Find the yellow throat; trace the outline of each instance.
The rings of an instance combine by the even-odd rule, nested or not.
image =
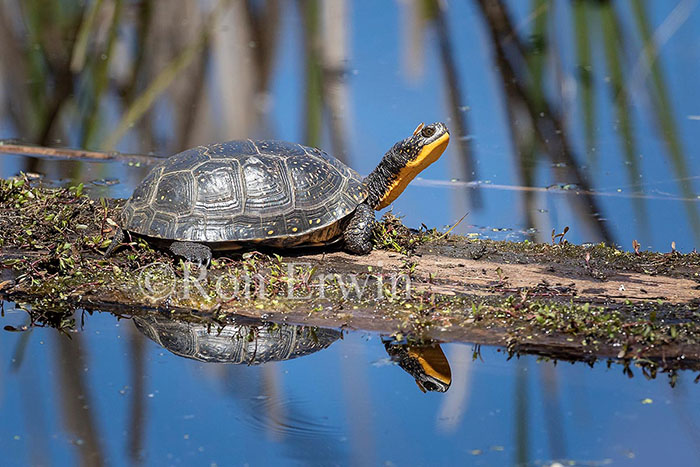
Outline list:
[[[440,157],[449,143],[450,136],[449,133],[445,133],[437,139],[429,144],[423,147],[417,157],[401,168],[397,176],[384,195],[375,209],[378,210],[385,208],[390,204],[403,192],[406,187],[417,175]]]

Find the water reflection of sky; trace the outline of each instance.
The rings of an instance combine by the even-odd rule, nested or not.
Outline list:
[[[392,143],[408,134],[421,121],[446,120],[453,130],[453,141],[442,159],[423,173],[394,204],[394,212],[404,216],[408,225],[446,226],[470,212],[466,221],[458,227],[457,232],[477,231],[498,238],[524,239],[525,219],[522,191],[482,188],[483,209],[471,208],[462,189],[444,182],[466,177],[457,171],[457,130],[452,119],[435,30],[429,25],[412,33],[419,40],[410,42],[411,9],[402,3],[388,3],[379,8],[369,1],[349,4],[347,81],[349,100],[343,114],[348,134],[350,163],[364,175],[369,172]],[[593,188],[609,195],[599,198],[601,214],[608,222],[615,240],[628,250],[635,238],[645,247],[666,251],[673,240],[682,252],[697,246],[684,204],[673,197],[681,197],[678,179],[654,119],[655,109],[649,99],[650,72],[644,72],[641,44],[628,6],[617,7],[626,48],[622,66],[626,73],[647,78],[624,83],[629,89],[632,105],[630,114],[639,171],[638,181],[628,179],[619,119],[614,106],[599,13],[590,14],[596,145],[591,162],[585,152],[580,83],[576,80],[577,66],[570,4],[564,2],[549,11],[557,18],[549,26],[556,41],[550,45],[562,62],[550,62],[545,75],[550,82],[558,65],[564,89],[548,86],[552,101],[560,105],[579,165],[587,168]],[[476,161],[477,181],[510,186],[522,186],[507,116],[502,81],[493,59],[493,46],[482,14],[474,2],[450,2],[446,17],[454,52],[454,60],[464,96],[469,136]],[[697,26],[700,12],[693,1],[675,2],[644,2],[653,29],[661,40],[658,59],[664,79],[691,183],[697,193],[700,159],[693,138],[700,124],[700,101],[692,77],[699,75],[700,51]],[[303,133],[304,72],[300,17],[296,8],[286,8],[279,27],[280,40],[275,63],[270,96],[271,107],[265,123],[247,135],[301,141]],[[587,227],[586,215],[576,212],[567,201],[573,194],[536,192],[531,213],[541,233],[538,238],[547,241],[551,230],[572,226],[567,236],[573,242],[595,241],[600,238]],[[127,167],[82,165],[81,179],[96,176],[118,177],[125,182],[108,193],[127,197],[145,171]],[[510,2],[509,8],[522,40],[528,45],[530,31],[538,17],[527,3]],[[212,126],[208,133],[211,140],[224,140],[241,130],[222,128],[215,112],[238,104],[210,94]],[[550,160],[538,157],[535,186],[542,187],[573,181],[552,176]],[[216,73],[220,64],[212,62],[207,83],[212,93],[229,85],[230,75]],[[131,136],[120,143],[121,150],[162,152],[162,148],[144,148]],[[641,200],[647,219],[644,225],[631,197],[640,188],[648,199]],[[2,159],[2,175],[12,174],[22,167],[17,159]],[[2,123],[0,137],[20,137],[7,122]],[[320,145],[329,151],[332,146],[326,125]],[[57,162],[49,162],[42,166],[48,174],[66,174],[55,170]],[[409,72],[409,54],[419,65],[418,72]],[[166,127],[169,119],[164,113],[155,122]],[[233,24],[230,17],[223,17],[223,32]],[[691,201],[692,209],[699,210],[700,200]],[[492,228],[513,229],[494,233]],[[443,182],[437,187],[431,180]]]
[[[130,463],[130,449],[140,445],[145,464],[271,464],[283,460],[326,465],[346,464],[445,465],[455,462],[492,465],[571,459],[584,463],[626,462],[630,458],[647,465],[692,463],[700,453],[700,412],[692,394],[697,388],[690,373],[681,373],[673,390],[664,375],[647,381],[637,368],[633,380],[624,375],[621,366],[553,364],[526,357],[507,362],[504,353],[482,348],[482,360],[472,361],[472,346],[460,344],[442,345],[452,367],[453,381],[448,393],[421,393],[410,376],[389,362],[378,336],[351,333],[320,352],[293,360],[252,367],[203,363],[175,356],[135,331],[129,319],[116,322],[110,314],[85,316],[85,329],[70,340],[51,329],[35,329],[28,337],[21,364],[15,360],[25,334],[4,332],[0,341],[0,444],[6,464],[74,464],[82,450],[91,449],[89,436],[76,437],[74,427],[91,423],[103,460],[112,465]],[[65,389],[77,386],[60,378],[69,361],[81,355],[77,376],[85,385],[85,392],[64,394]],[[2,323],[18,325],[26,319],[23,313],[9,311]],[[134,402],[140,398],[142,425],[134,425]],[[143,367],[134,371],[136,348],[144,349]]]

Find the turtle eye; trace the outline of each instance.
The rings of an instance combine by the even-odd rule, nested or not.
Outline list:
[[[438,391],[439,389],[437,385],[429,381],[424,381],[423,384],[425,388],[429,391]]]
[[[426,138],[429,138],[435,134],[435,130],[434,127],[430,126],[427,126],[423,128],[421,132],[421,135]]]

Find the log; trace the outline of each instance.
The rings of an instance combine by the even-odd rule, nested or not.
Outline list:
[[[158,163],[160,158],[153,155],[131,154],[121,153],[114,151],[107,152],[78,149],[45,147],[22,143],[14,140],[6,140],[0,140],[0,154],[19,155],[50,159],[89,161],[105,162],[116,161],[133,165],[152,165]]]
[[[48,189],[22,176],[0,182],[0,297],[30,310],[38,324],[55,323],[79,309],[105,311],[127,316],[154,313],[175,317],[197,315],[220,321],[234,315],[276,322],[372,331],[402,339],[468,342],[505,347],[511,354],[532,353],[558,359],[593,362],[600,358],[670,370],[678,368],[700,369],[700,254],[626,252],[605,244],[573,245],[558,237],[550,244],[503,242],[408,229],[396,218],[388,214],[375,226],[375,249],[367,256],[349,255],[338,247],[281,251],[237,251],[218,256],[206,270],[165,254],[140,238],[133,237],[110,258],[103,258],[124,201],[88,198],[80,187]]]

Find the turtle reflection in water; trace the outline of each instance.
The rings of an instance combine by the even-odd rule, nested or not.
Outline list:
[[[397,362],[399,366],[414,377],[417,384],[422,392],[430,391],[445,392],[449,389],[451,382],[451,370],[448,361],[438,343],[433,341],[418,343],[401,343],[392,338],[384,337],[383,341],[386,350],[393,361]]]
[[[205,362],[255,365],[271,361],[287,360],[307,355],[328,347],[342,335],[339,331],[313,327],[261,322],[235,323],[222,326],[209,322],[192,322],[160,316],[150,315],[133,317],[137,329],[159,345],[176,355]]]

